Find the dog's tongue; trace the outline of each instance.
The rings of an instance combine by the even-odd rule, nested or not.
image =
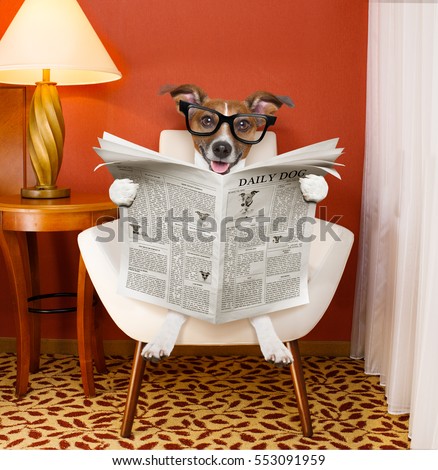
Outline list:
[[[229,163],[222,162],[218,161],[211,161],[211,167],[214,172],[221,174],[226,172],[229,168]]]

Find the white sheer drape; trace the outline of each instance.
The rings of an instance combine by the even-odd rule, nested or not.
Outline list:
[[[438,450],[438,162],[438,3],[429,1],[370,0],[369,27],[366,152],[359,263],[352,340],[352,357],[365,357],[365,371],[370,374],[379,374],[385,386],[389,413],[410,413],[411,448]]]

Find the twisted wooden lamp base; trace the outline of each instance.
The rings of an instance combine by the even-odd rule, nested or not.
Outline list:
[[[36,83],[36,89],[30,106],[28,131],[27,140],[31,161],[37,180],[36,185],[31,188],[23,188],[21,192],[22,197],[29,198],[43,198],[47,199],[69,197],[70,189],[57,187],[56,182],[62,162],[65,130],[61,104],[55,82],[50,82],[50,70],[43,70],[43,81]]]

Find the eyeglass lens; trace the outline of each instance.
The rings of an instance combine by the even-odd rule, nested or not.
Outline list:
[[[219,115],[211,111],[204,109],[198,108],[195,106],[189,107],[189,124],[191,129],[196,132],[203,133],[209,133],[215,130],[219,123]]]

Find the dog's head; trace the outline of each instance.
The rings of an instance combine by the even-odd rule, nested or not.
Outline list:
[[[289,97],[275,95],[269,92],[257,91],[242,101],[236,101],[217,99],[210,99],[202,89],[195,85],[186,84],[178,86],[166,86],[161,89],[160,94],[169,93],[176,103],[178,111],[185,116],[187,129],[191,132],[195,148],[208,164],[210,169],[216,173],[225,174],[240,160],[246,158],[252,145],[261,141],[266,131],[275,121],[274,115],[283,104],[293,108],[293,102]]]

